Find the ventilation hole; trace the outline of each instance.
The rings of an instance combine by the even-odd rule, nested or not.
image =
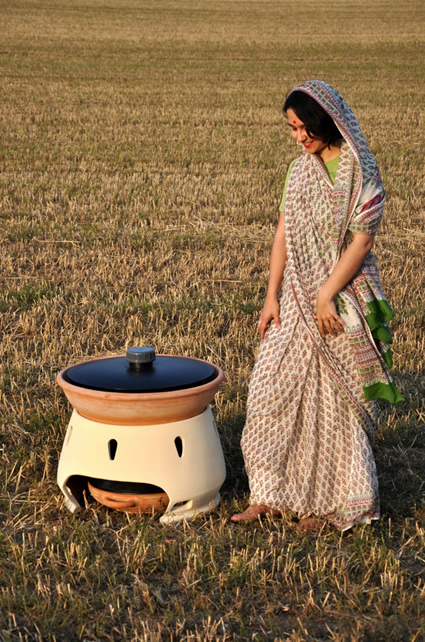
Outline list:
[[[117,447],[117,442],[115,439],[111,439],[108,444],[109,456],[111,460],[114,460],[116,455]]]
[[[181,459],[183,452],[183,445],[182,440],[180,437],[176,437],[175,440],[175,444],[178,455]]]

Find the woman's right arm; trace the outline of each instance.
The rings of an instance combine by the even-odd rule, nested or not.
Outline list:
[[[285,238],[285,224],[283,211],[281,212],[272,247],[270,263],[270,270],[268,286],[266,297],[263,308],[261,312],[258,326],[261,334],[261,339],[263,339],[269,323],[273,320],[277,327],[280,328],[280,316],[279,303],[277,298],[282,283],[287,257]]]

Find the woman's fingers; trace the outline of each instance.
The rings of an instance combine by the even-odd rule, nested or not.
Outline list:
[[[326,336],[327,333],[324,325],[322,320],[316,319],[319,331],[322,337]]]
[[[317,298],[316,320],[318,325],[319,331],[322,336],[329,334],[334,337],[344,332],[345,323],[338,313],[334,299],[326,299],[321,291],[319,291]]]
[[[343,320],[339,317],[335,317],[324,319],[318,319],[316,316],[319,331],[322,336],[326,336],[326,334],[330,334],[331,336],[335,337],[339,334],[343,334],[345,324]]]
[[[279,307],[277,310],[269,312],[262,311],[260,318],[258,322],[258,326],[260,333],[261,339],[264,339],[265,333],[271,321],[273,321],[278,328],[280,328],[281,324],[279,312]]]
[[[337,335],[337,333],[331,321],[327,321],[325,324],[326,329],[329,334],[334,337],[338,336]]]
[[[267,319],[267,320],[260,317],[260,327],[259,325],[261,339],[264,339],[265,333],[270,322],[272,317]]]

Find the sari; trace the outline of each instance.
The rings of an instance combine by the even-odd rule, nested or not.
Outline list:
[[[319,288],[324,284],[355,233],[376,234],[382,216],[385,194],[377,165],[353,113],[337,91],[322,81],[310,81],[293,88],[311,95],[333,119],[343,137],[335,183],[331,182],[321,159],[306,152],[294,163],[287,186],[284,212],[287,261],[279,297],[281,328],[270,325],[262,342],[250,382],[246,421],[241,442],[250,488],[250,504],[263,504],[278,510],[291,509],[301,517],[320,516],[341,530],[379,518],[379,490],[372,448],[378,415],[376,399],[381,398],[394,403],[402,398],[390,376],[391,356],[388,322],[393,314],[382,290],[375,256],[369,252],[357,274],[339,293],[336,301],[339,313],[345,322],[344,333],[337,336],[321,336],[315,320],[316,299]]]

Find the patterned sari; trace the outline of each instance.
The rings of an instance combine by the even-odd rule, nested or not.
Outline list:
[[[370,251],[357,274],[337,296],[338,311],[346,324],[343,335],[321,337],[314,318],[318,290],[326,281],[354,233],[375,234],[381,219],[385,197],[378,169],[354,115],[339,93],[322,81],[310,81],[294,88],[309,93],[331,116],[344,137],[334,185],[318,156],[305,153],[295,162],[288,182],[285,205],[285,232],[288,257],[280,296],[281,329],[271,324],[261,345],[250,384],[246,422],[241,443],[251,490],[251,504],[263,504],[279,510],[291,509],[303,517],[311,515],[324,517],[342,531],[358,522],[367,523],[379,517],[378,483],[372,448],[377,418],[376,398],[382,398],[394,403],[402,399],[389,374],[391,363],[389,322],[392,312],[382,291],[375,259]]]

